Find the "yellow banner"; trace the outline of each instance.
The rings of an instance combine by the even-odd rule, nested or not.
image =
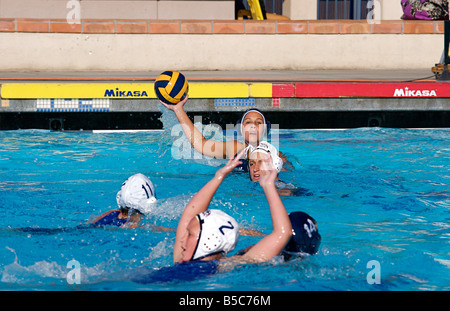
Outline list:
[[[9,83],[2,85],[1,94],[2,98],[32,99],[43,98],[156,98],[153,88],[153,83],[66,83]]]
[[[153,83],[6,83],[1,86],[1,98],[10,99],[27,99],[50,98],[63,98],[67,99],[72,98],[85,99],[99,98],[122,99],[133,99],[156,98],[154,90]],[[198,82],[189,83],[189,98],[236,98],[259,97],[272,97],[272,83],[255,83],[233,82],[216,83],[212,82],[206,83]]]

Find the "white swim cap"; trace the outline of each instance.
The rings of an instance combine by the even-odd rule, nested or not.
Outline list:
[[[250,159],[252,154],[259,152],[264,154],[268,154],[271,156],[272,162],[278,173],[280,172],[283,166],[283,160],[279,157],[277,149],[271,144],[266,141],[261,141],[257,147],[251,151],[249,158]]]
[[[268,132],[269,129],[267,128],[269,127],[264,115],[261,111],[255,108],[250,108],[244,113],[240,121],[240,131],[241,135],[243,133],[243,129],[244,125],[243,125],[245,117],[251,112],[256,112],[260,114],[263,120],[264,126],[265,124],[265,130],[264,134]]]
[[[154,187],[152,183],[149,178],[142,174],[138,173],[128,178],[122,185],[121,190],[117,194],[116,198],[118,206],[122,208],[131,208],[135,209],[144,214],[150,212],[153,206],[156,201],[156,195]]]
[[[224,212],[216,209],[210,209],[196,216],[199,221],[201,230],[196,249],[191,260],[197,260],[214,254],[221,253],[226,254],[234,249],[238,240],[239,234],[239,227],[235,219]]]

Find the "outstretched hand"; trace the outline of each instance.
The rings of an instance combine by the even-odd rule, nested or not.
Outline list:
[[[262,158],[261,172],[260,176],[259,181],[260,186],[264,188],[264,187],[272,185],[275,185],[275,181],[277,177],[278,173],[272,161],[271,156],[267,154],[266,156],[265,154],[263,160]]]
[[[187,102],[189,96],[187,94],[186,97],[181,101],[174,105],[164,103],[163,101],[160,101],[161,104],[170,110],[175,111],[181,109],[183,109],[184,104]]]
[[[239,165],[242,164],[242,160],[241,162],[240,159],[246,151],[245,147],[244,149],[239,152],[236,156],[236,157],[229,160],[228,161],[226,165],[219,169],[216,173],[216,177],[223,178],[224,178],[235,168]]]

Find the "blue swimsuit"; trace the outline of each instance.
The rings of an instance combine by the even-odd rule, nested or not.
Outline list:
[[[237,172],[248,173],[249,171],[249,161],[246,159],[241,159],[242,164],[239,165],[235,167],[234,171]]]
[[[197,260],[199,261],[193,261],[180,263],[167,267],[163,267],[158,270],[154,270],[151,266],[150,268],[144,267],[136,269],[131,276],[131,280],[134,282],[143,284],[179,281],[191,281],[198,278],[214,274],[217,272],[217,268],[219,264],[219,260],[205,261]]]
[[[94,223],[91,225],[98,226],[111,225],[115,226],[120,227],[125,224],[128,220],[129,219],[122,219],[118,218],[120,211],[113,211],[105,216]]]
[[[241,158],[240,160],[242,163],[234,168],[233,172],[248,173],[249,171],[249,159],[247,158],[248,156],[248,150],[245,154],[245,158]],[[235,158],[239,152],[235,154],[234,157]],[[248,148],[247,146],[246,148]]]

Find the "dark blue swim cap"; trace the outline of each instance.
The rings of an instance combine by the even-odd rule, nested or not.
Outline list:
[[[293,234],[291,238],[285,247],[282,252],[286,259],[289,259],[291,256],[300,255],[303,253],[311,254],[312,255],[318,252],[321,240],[321,236],[318,231],[317,222],[309,215],[303,212],[293,212],[288,215],[292,224]]]

